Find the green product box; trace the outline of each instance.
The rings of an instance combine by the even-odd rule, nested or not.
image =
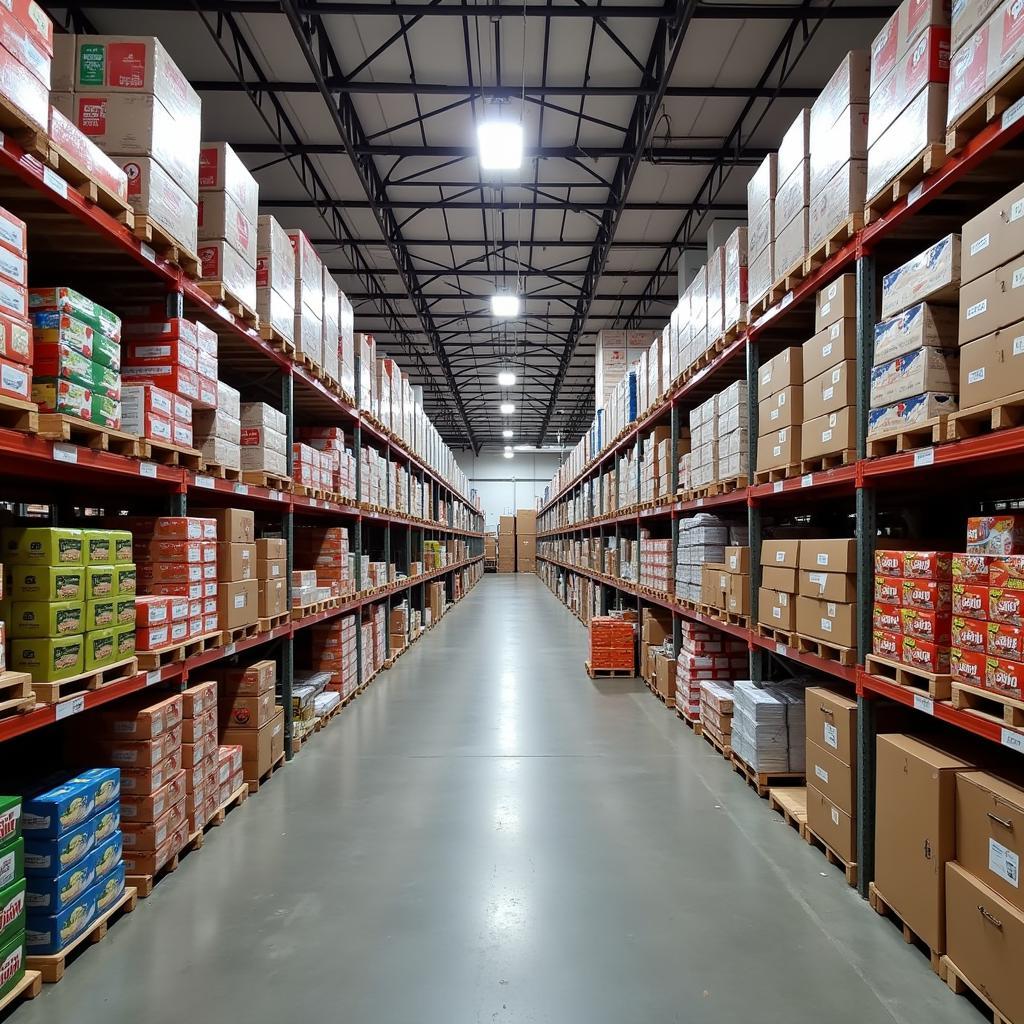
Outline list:
[[[111,535],[114,552],[113,563],[118,564],[134,563],[133,537],[130,531],[124,530],[111,530],[107,532]]]
[[[135,653],[135,626],[123,626],[115,629],[116,660],[120,661],[132,657]]]
[[[96,529],[85,529],[83,533],[83,560],[85,565],[111,565],[114,561],[114,549],[111,531]]]
[[[4,562],[15,565],[56,566],[83,565],[83,546],[82,531],[78,529],[51,527],[12,527],[3,529],[0,533]]]
[[[135,619],[135,599],[132,595],[131,597],[119,597],[115,599],[115,625],[120,626],[131,625],[134,629]]]
[[[24,879],[19,879],[4,887],[0,888],[0,946],[5,945],[14,936],[23,932],[25,925],[26,901],[26,883]]]
[[[121,400],[94,393],[89,389],[73,382],[53,377],[35,377],[32,384],[32,401],[39,405],[41,412],[55,413],[72,416],[99,425],[119,429],[121,421]]]
[[[115,597],[116,593],[114,568],[113,564],[87,566],[85,570],[86,580],[86,587],[85,596],[87,600],[94,600]]]
[[[116,650],[115,633],[114,628],[96,630],[85,634],[85,672],[101,668],[113,663],[116,659],[115,654]]]
[[[47,345],[64,344],[91,359],[115,371],[121,368],[121,346],[75,317],[55,312],[37,312],[32,315],[33,334],[36,345]]]
[[[117,602],[115,598],[107,598],[85,602],[85,621],[84,630],[88,631],[113,627],[116,623],[116,606]]]
[[[22,834],[22,798],[18,796],[0,796],[0,851]]]
[[[114,580],[115,590],[118,596],[134,596],[136,592],[137,582],[137,576],[135,563],[124,565],[118,565],[114,567]]]
[[[56,378],[118,401],[121,396],[121,379],[119,371],[107,367],[65,344],[59,343],[55,345],[36,345],[33,367],[40,379]]]
[[[59,637],[83,632],[85,628],[85,610],[84,603],[80,601],[47,602],[43,601],[14,601],[12,605],[11,618],[8,624],[10,638],[18,639],[41,637]]]
[[[85,571],[83,567],[66,567],[13,565],[10,570],[10,597],[14,600],[68,601],[85,599]]]
[[[25,876],[24,865],[25,844],[23,836],[19,836],[0,846],[0,886],[6,886]]]
[[[26,969],[25,958],[25,930],[20,930],[0,947],[0,1000],[12,992],[24,978]]]
[[[72,636],[53,638],[36,638],[11,641],[11,669],[30,673],[34,682],[52,682],[80,674],[84,671],[84,633]]]
[[[116,314],[72,289],[65,286],[46,288],[29,288],[29,309],[31,313],[52,311],[67,314],[76,318],[113,341],[119,342],[121,337],[121,320]]]

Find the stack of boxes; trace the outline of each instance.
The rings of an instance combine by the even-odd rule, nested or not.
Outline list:
[[[1019,10],[1011,3],[976,0],[954,4],[951,33],[947,32],[946,39],[952,53],[947,74],[949,82],[948,111],[948,126],[953,129],[1006,77],[1018,67],[1022,58],[1018,24]],[[1011,86],[1005,98],[1010,99]]]
[[[939,347],[939,343],[951,339],[948,326],[950,314],[937,313],[943,304],[956,304],[960,289],[960,235],[949,235],[883,278],[881,323],[876,326],[874,365],[871,371],[868,437],[879,436],[913,426],[940,414],[956,411],[959,379],[959,353],[956,348]],[[966,311],[961,323],[962,334],[968,338],[979,337]],[[985,334],[988,315],[984,309],[977,314],[978,331]]]
[[[727,685],[749,666],[745,645],[740,641],[727,636],[717,630],[683,619],[681,644],[677,659],[676,688],[676,709],[691,721],[699,721],[701,714],[702,684],[711,681]]]
[[[774,202],[774,244],[775,278],[779,279],[802,266],[802,262],[807,253],[809,220],[808,212],[810,176],[810,111],[804,108],[781,140],[777,156],[777,191]]]
[[[220,804],[225,802],[243,781],[256,782],[267,772],[284,749],[284,709],[276,703],[276,665],[274,661],[263,660],[247,666],[223,672],[219,702],[220,733],[222,761],[231,765],[226,779],[221,779]],[[241,759],[237,769],[230,757],[222,755],[225,747],[240,747]]]
[[[218,750],[217,738],[218,730],[218,685],[215,679],[188,686],[182,695],[182,757],[188,834],[193,835],[204,828],[218,805],[216,778]]]
[[[22,833],[22,801],[20,796],[0,796],[0,923],[0,999],[15,988],[25,975],[25,939],[27,895],[24,867],[24,839]],[[46,895],[36,905],[46,911],[52,899]]]
[[[592,671],[603,670],[623,670],[631,673],[635,672],[635,623],[624,619],[612,616],[594,616],[589,622],[589,666]]]
[[[655,657],[658,652],[666,653],[672,655],[672,617],[670,612],[661,608],[645,607],[641,611],[639,658],[639,672],[642,679],[653,685],[655,677]],[[664,695],[672,696],[674,692],[674,684],[671,692]]]
[[[796,630],[796,596],[798,592],[799,540],[764,540],[761,546],[761,584],[758,595],[758,619],[761,624],[787,633]]]
[[[498,559],[497,572],[502,573],[512,573],[516,571],[516,516],[499,516],[498,545]]]
[[[263,619],[273,619],[288,612],[287,587],[287,541],[280,538],[260,538],[255,541],[257,562],[258,602],[258,618]]]
[[[25,223],[0,207],[0,399],[23,401],[35,400],[32,396],[33,329],[29,324],[29,305],[27,285],[27,233]],[[4,59],[4,50],[0,45],[0,60]],[[60,317],[53,318],[59,326]]]
[[[702,730],[715,741],[725,756],[730,755],[733,708],[733,683],[704,680],[700,684],[700,719]]]
[[[4,529],[2,535],[5,568],[8,574],[8,594],[0,620],[6,622],[11,640],[10,668],[31,674],[34,683],[48,683],[111,666],[132,657],[135,650],[135,619],[136,567],[132,560],[132,538],[126,531],[61,528],[28,527]]]
[[[747,384],[745,379],[733,383],[716,396],[717,465],[715,478],[718,482],[745,481],[749,459],[749,444],[747,394]]]
[[[314,367],[323,367],[323,264],[309,238],[300,229],[286,229],[292,246],[294,258],[294,325],[293,336],[297,359],[305,358]],[[364,373],[368,369],[372,378],[372,363],[369,368],[364,365]]]
[[[339,308],[338,319],[340,363],[340,383],[343,394],[351,401],[355,403],[355,349],[354,314],[351,302],[343,292],[339,290]],[[413,400],[410,386],[408,401],[404,403],[407,413],[407,421],[404,425],[404,437],[411,442],[413,435]]]
[[[96,919],[112,909],[124,891],[126,865],[122,858],[122,834],[119,828],[120,774],[117,769],[89,769],[56,787],[24,799],[22,810],[22,838],[7,841],[2,851],[14,879],[26,876],[21,885],[25,903],[24,932],[25,953],[31,957],[58,953],[86,932]],[[5,963],[21,934],[5,937]]]
[[[57,65],[51,102],[125,171],[129,184],[129,199],[136,213],[150,218],[167,236],[190,253],[196,253],[201,104],[198,96],[160,42],[155,37],[87,36],[62,35],[55,40]]]
[[[674,590],[675,574],[672,556],[672,538],[654,538],[648,529],[642,529],[640,541],[640,571],[639,582],[641,586],[650,588],[662,594],[672,594]]]
[[[331,678],[326,687],[341,693],[342,697],[346,697],[353,692],[358,685],[356,638],[356,616],[346,615],[315,625],[312,629],[312,664],[314,671],[329,671]]]
[[[40,411],[70,415],[99,425],[118,429],[121,425],[121,319],[112,313],[69,287],[28,289],[26,312],[31,309],[33,328],[33,357],[32,400],[39,405]],[[13,302],[0,299],[0,312],[18,318]],[[13,398],[21,386],[21,370],[15,370]]]
[[[775,232],[775,201],[777,190],[777,153],[768,154],[748,183],[747,189],[748,203],[748,224],[747,231],[748,253],[748,299],[751,304],[757,303],[769,290],[774,282],[776,265],[774,244]]]
[[[838,648],[853,648],[856,644],[856,540],[844,539],[801,539],[798,543],[799,550],[798,561],[799,571],[796,610],[796,631],[800,634]]]
[[[243,751],[241,744],[221,744],[217,749],[217,784],[216,807],[225,806],[231,799],[233,794],[240,789],[245,781],[244,774]],[[283,749],[283,711],[282,713],[280,733]]]
[[[284,414],[264,403],[241,403],[240,408],[240,418],[241,464],[243,471],[280,477],[288,476],[288,467],[286,431],[287,427]]]
[[[867,169],[867,196],[870,200],[882,193],[900,172],[931,145],[944,143],[950,74],[949,4],[943,0],[904,0],[872,43],[871,52]]]
[[[338,385],[340,376],[340,336],[339,332],[340,294],[338,286],[329,269],[325,265],[322,270],[322,349],[323,355],[322,366],[326,379],[334,385]]]
[[[228,509],[197,509],[197,514],[216,523],[216,568],[218,584],[217,617],[218,627],[225,632],[256,624],[258,617],[258,562],[254,513],[250,510]]]
[[[531,509],[520,509],[516,511],[515,523],[516,571],[525,573],[536,572],[536,511]]]
[[[261,214],[257,220],[256,265],[256,308],[262,325],[267,324],[282,338],[290,342],[294,341],[296,285],[295,279],[296,263],[291,240],[288,234],[273,216]]]
[[[737,227],[726,241],[724,249],[723,318],[723,328],[725,332],[744,327],[748,321],[748,227]],[[677,342],[681,352],[683,347],[682,326],[682,319],[680,316],[680,335]],[[679,366],[681,370],[688,369],[688,364]]]
[[[786,470],[799,464],[801,456],[801,435],[803,419],[803,385],[802,348],[795,346],[784,350],[761,366],[758,379],[758,443],[756,467],[759,473],[771,470]]]
[[[48,123],[49,91],[56,74],[52,66],[54,54],[52,21],[36,3],[13,3],[5,8],[0,18],[2,41],[0,48],[0,94],[12,108],[20,113],[21,124],[45,133]]]
[[[258,184],[228,143],[201,143],[199,158],[198,238],[200,243],[198,253],[204,280],[219,282],[230,296],[255,313],[257,305],[256,278],[257,246]]]
[[[325,591],[327,597],[348,596],[355,592],[354,556],[350,549],[348,527],[317,527],[296,530],[294,537],[294,564],[298,571],[312,572],[312,581],[304,579],[303,584]],[[364,572],[363,579],[364,589],[370,585]]]
[[[675,592],[677,598],[695,605],[702,602],[703,567],[705,563],[724,564],[725,550],[731,540],[745,539],[745,530],[732,527],[715,516],[707,513],[700,514],[680,520],[676,555]]]
[[[688,484],[690,489],[699,489],[713,483],[717,475],[719,457],[718,436],[717,396],[713,396],[690,411],[689,417],[690,431],[690,458],[688,468]]]
[[[734,684],[732,752],[754,771],[767,773],[804,772],[806,749],[804,689],[796,684],[781,683],[762,686],[742,679]]]
[[[738,616],[749,615],[750,573],[749,548],[745,546],[725,546],[722,562],[706,562],[701,569],[701,604]]]
[[[217,380],[217,408],[212,410],[204,409],[195,410],[193,421],[194,445],[201,453],[205,464],[218,466],[237,471],[241,470],[241,447],[240,396],[239,391]]]

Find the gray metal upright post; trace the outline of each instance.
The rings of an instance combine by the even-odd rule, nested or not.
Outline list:
[[[290,631],[282,638],[280,690],[284,713],[285,756],[287,760],[291,760],[294,729],[292,697],[294,677],[294,638]],[[286,472],[290,477],[293,468],[292,455],[292,445],[294,429],[293,377],[290,370],[281,376],[281,404],[286,426]],[[286,596],[288,612],[290,616],[292,601],[292,573],[294,566],[294,514],[290,505],[281,520],[282,531],[286,544]]]
[[[748,447],[746,471],[749,484],[753,485],[756,468],[756,439],[758,435],[758,380],[760,365],[760,353],[757,341],[748,338],[746,345],[746,366],[748,425]],[[748,500],[747,506],[748,526],[748,541],[750,553],[750,591],[749,598],[751,627],[755,628],[758,621],[761,572],[760,562],[763,533],[761,512],[756,500]],[[758,683],[765,678],[765,653],[759,646],[751,646],[749,658],[750,679]]]

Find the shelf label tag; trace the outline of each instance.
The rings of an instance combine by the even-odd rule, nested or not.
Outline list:
[[[794,296],[793,291],[788,291],[780,302],[778,307],[780,310],[785,308],[792,303]]]
[[[227,657],[233,655],[236,651],[236,643],[232,642],[224,647],[224,656]]]
[[[907,195],[907,203],[908,207],[914,205],[922,197],[924,189],[924,182],[922,181],[909,191]]]
[[[56,442],[52,446],[53,459],[55,461],[72,464],[77,464],[78,458],[78,446]]]
[[[143,257],[150,262],[155,263],[157,259],[155,250],[151,246],[144,242],[140,242],[139,250]]]
[[[913,464],[915,468],[933,465],[935,453],[934,448],[927,448],[914,453]]]
[[[71,699],[58,703],[55,712],[55,719],[58,721],[79,713],[85,709],[85,696],[81,695]]]
[[[934,701],[930,698],[919,694],[915,694],[913,700],[913,705],[915,709],[929,715],[934,715]]]
[[[194,479],[195,486],[212,489],[215,488],[215,481],[213,477],[202,475],[196,475]]]
[[[695,503],[696,507],[702,507],[705,502],[705,498],[701,497],[697,499]]]
[[[786,644],[780,643],[776,643],[776,654],[784,656],[788,656],[788,649]]]
[[[773,485],[773,493],[779,493],[783,491],[784,487],[784,481],[776,481]]]
[[[68,184],[65,179],[58,174],[49,167],[44,166],[43,171],[43,182],[51,189],[62,197],[67,199],[68,191]]]
[[[284,496],[280,490],[272,489],[270,492],[270,496],[273,500],[277,500],[279,501],[283,500]]]
[[[249,491],[248,485],[241,483],[236,482],[233,489],[235,494],[244,495],[248,495]]]
[[[139,474],[144,477],[155,478],[157,477],[157,464],[150,462],[144,461],[139,463]]]
[[[158,669],[147,673],[146,680],[146,687],[152,686],[161,682],[162,670]]]
[[[1000,735],[1000,741],[1002,745],[1019,752],[1024,752],[1024,734],[1002,727]]]
[[[805,474],[801,479],[801,487],[809,487],[813,486],[813,473]]]
[[[0,147],[3,147],[5,144],[5,137],[4,133],[0,130]]]
[[[1003,130],[1015,123],[1024,115],[1024,96],[1005,110],[1002,116],[1002,122],[1001,126]]]
[[[226,307],[220,303],[214,305],[214,311],[223,318],[231,322],[234,322],[234,317]]]

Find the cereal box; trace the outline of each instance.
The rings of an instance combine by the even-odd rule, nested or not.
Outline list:
[[[987,645],[987,622],[983,619],[954,616],[951,623],[951,643],[954,648],[977,653],[986,653]]]
[[[972,554],[981,554],[1001,556],[1024,553],[1024,516],[1020,515],[1005,514],[989,516],[969,517],[967,523],[967,553]]]

